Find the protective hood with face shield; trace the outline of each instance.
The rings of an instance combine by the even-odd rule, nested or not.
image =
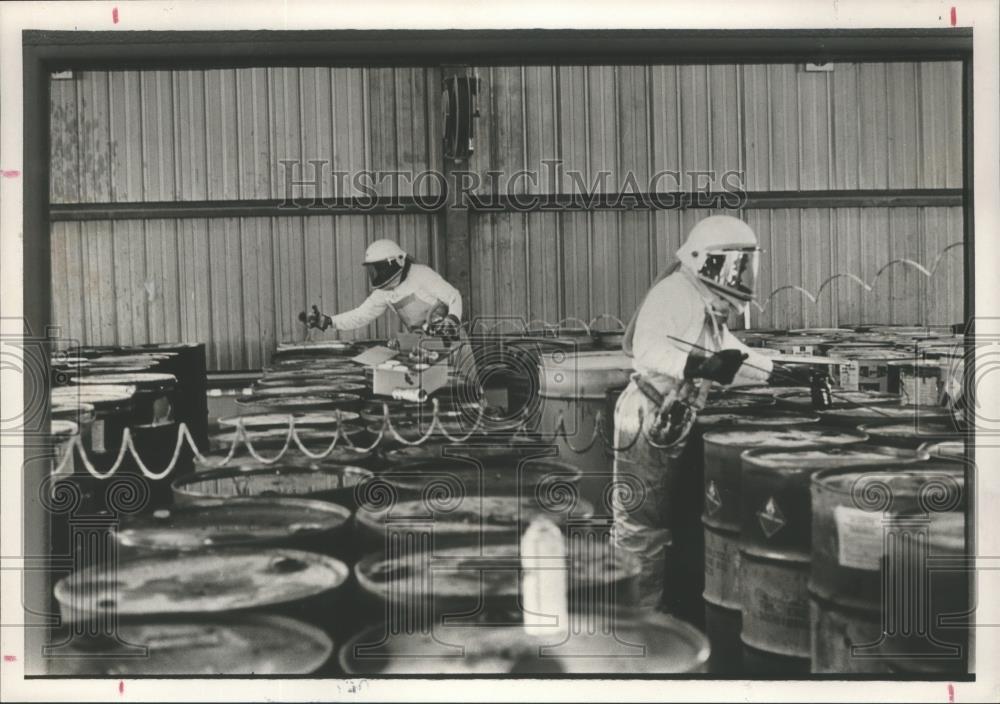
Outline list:
[[[729,304],[738,312],[742,312],[754,295],[760,255],[756,236],[750,226],[733,216],[717,215],[702,220],[692,229],[686,241],[676,252],[679,263],[713,294]]]
[[[396,243],[387,239],[382,239],[374,242],[367,248],[363,264],[369,275],[369,280],[374,289],[385,289],[399,284],[405,279],[412,261],[404,250]]]

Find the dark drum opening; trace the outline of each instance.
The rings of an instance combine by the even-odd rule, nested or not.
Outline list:
[[[272,562],[268,569],[271,573],[288,574],[303,571],[308,568],[308,564],[295,558],[283,557]]]

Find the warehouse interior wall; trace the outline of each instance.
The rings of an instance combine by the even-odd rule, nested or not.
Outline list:
[[[712,189],[724,188],[723,174],[736,173],[744,190],[760,193],[962,188],[961,62],[834,64],[831,71],[805,71],[803,65],[478,67],[482,83],[474,153],[467,167],[482,177],[477,192],[485,195],[566,194],[581,183],[613,193],[631,174],[642,190],[657,172],[702,173]],[[320,174],[322,195],[358,195],[354,186],[335,194],[332,172],[441,170],[440,68],[264,68],[197,71],[86,71],[51,80],[51,203],[68,205],[274,200],[287,196],[287,163],[321,162],[325,168],[298,170],[297,180]],[[299,214],[233,217],[58,218],[52,223],[53,320],[69,337],[90,344],[126,344],[181,339],[205,340],[215,370],[255,369],[264,365],[277,342],[305,337],[296,314],[313,303],[329,313],[359,304],[368,291],[360,261],[366,243],[383,236],[397,239],[420,260],[440,268],[445,257],[441,213]],[[808,206],[740,210],[761,238],[760,304],[751,314],[752,327],[777,328],[873,323],[950,324],[962,320],[962,249],[963,225],[960,205],[825,207],[821,197]],[[611,211],[585,207],[551,211],[505,207],[498,212],[471,211],[471,315],[555,322],[572,316],[588,322],[604,314],[627,321],[656,273],[668,264],[688,229],[710,209]],[[367,329],[344,337],[381,337],[398,325],[389,316]],[[379,196],[414,195],[407,180],[377,186]],[[435,193],[435,181],[424,180],[417,192]],[[693,190],[667,180],[660,190]],[[536,183],[516,173],[539,172]]]

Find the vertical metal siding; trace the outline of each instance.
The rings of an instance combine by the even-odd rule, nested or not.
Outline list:
[[[920,64],[837,64],[833,73],[806,73],[797,66],[541,66],[480,68],[483,90],[472,169],[483,177],[482,191],[525,193],[575,190],[566,170],[577,170],[584,188],[630,189],[629,172],[643,191],[657,172],[712,172],[699,178],[717,188],[725,170],[745,170],[749,190],[953,187],[961,186],[960,66],[955,63]],[[440,116],[435,108],[441,71],[422,68],[367,69],[287,68],[210,71],[89,72],[52,84],[52,199],[54,203],[269,198],[286,196],[282,159],[320,160],[323,195],[335,195],[331,170],[422,170],[440,163]],[[326,310],[342,310],[362,301],[368,290],[359,262],[366,244],[378,237],[396,237],[423,262],[441,264],[437,217],[384,215],[304,218],[63,223],[53,224],[54,314],[69,335],[88,342],[120,343],[183,338],[208,340],[213,368],[252,368],[264,364],[276,340],[303,337],[296,313],[314,301]],[[609,313],[626,320],[694,223],[709,214],[708,210],[646,212],[499,213],[471,217],[474,279],[471,307],[477,314],[551,320]],[[962,240],[961,208],[746,211],[766,251],[760,292],[791,284],[814,292],[833,273],[850,272],[868,281],[890,259],[906,257],[929,267],[943,247]],[[868,294],[847,278],[831,282],[815,305],[795,289],[780,292],[764,312],[753,311],[754,325],[779,327],[864,322],[953,322],[961,317],[961,249],[946,252],[931,280],[906,265],[895,265]],[[667,176],[652,184],[655,190],[691,190],[700,184]],[[490,170],[511,176],[522,168],[539,172],[539,182],[489,179]],[[397,323],[388,317],[356,336],[386,335]],[[552,184],[543,161],[563,158],[565,169]],[[435,193],[438,182],[425,178],[420,192]],[[311,180],[312,165],[295,172],[296,180]],[[348,181],[346,194],[360,194]]]

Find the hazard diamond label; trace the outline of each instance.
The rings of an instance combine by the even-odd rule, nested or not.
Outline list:
[[[757,512],[758,519],[764,534],[769,538],[778,532],[786,523],[786,519],[775,501],[773,497],[769,497],[763,509]]]
[[[708,515],[714,515],[722,507],[722,500],[714,480],[710,480],[706,488],[705,497],[706,510]]]

